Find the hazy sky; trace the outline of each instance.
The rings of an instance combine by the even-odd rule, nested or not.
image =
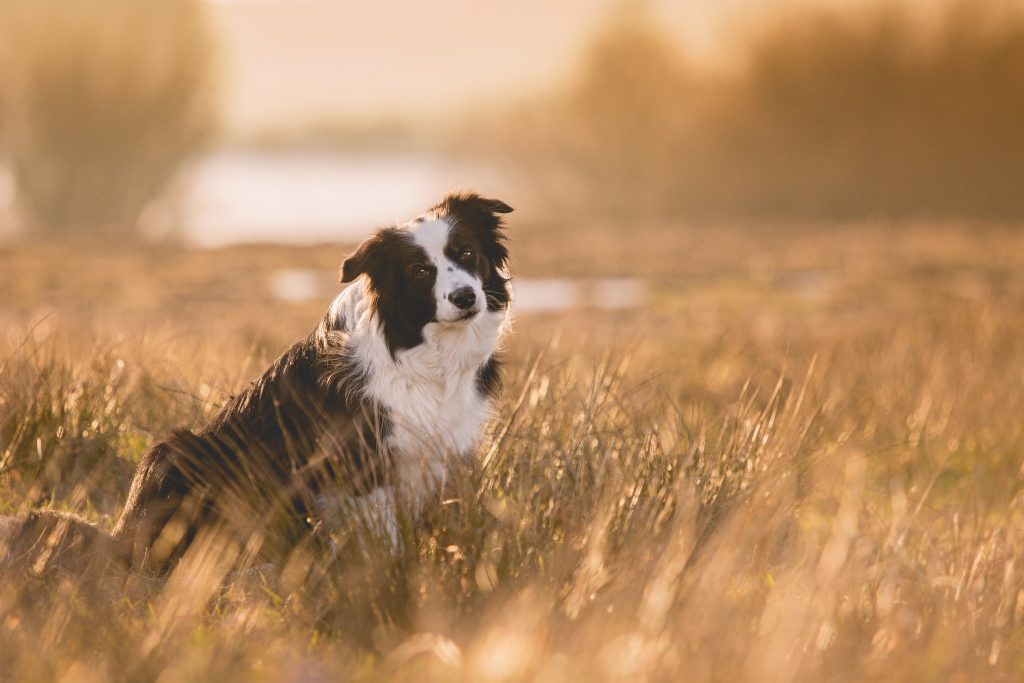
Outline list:
[[[741,34],[786,4],[862,4],[868,0],[650,0],[644,3],[615,0],[214,0],[210,2],[220,40],[226,123],[236,131],[279,129],[332,120],[431,119],[480,103],[520,96],[543,87],[555,87],[570,76],[592,35],[609,20],[615,8],[643,5],[692,58],[713,61],[728,53]]]

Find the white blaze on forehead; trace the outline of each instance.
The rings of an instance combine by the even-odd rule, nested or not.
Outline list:
[[[431,218],[409,223],[409,230],[414,240],[428,255],[438,269],[447,261],[444,253],[451,227],[445,220]]]
[[[437,270],[434,292],[438,320],[443,322],[455,320],[461,317],[464,312],[453,305],[448,298],[449,294],[462,287],[469,286],[473,288],[478,304],[484,300],[482,284],[476,276],[459,267],[445,255],[445,249],[448,243],[452,227],[449,222],[439,217],[427,215],[408,224],[408,229],[415,243],[422,248]]]

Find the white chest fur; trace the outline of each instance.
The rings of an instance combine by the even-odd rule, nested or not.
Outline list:
[[[367,384],[367,393],[388,410],[390,432],[388,442],[400,487],[417,502],[443,480],[448,460],[468,458],[476,448],[490,411],[490,400],[478,390],[477,374],[494,350],[502,315],[486,313],[491,319],[456,326],[428,325],[424,331],[425,343],[398,353],[395,362],[376,368]]]
[[[350,335],[349,350],[363,370],[364,394],[386,409],[389,422],[388,448],[393,461],[398,494],[416,507],[443,481],[450,460],[460,460],[471,456],[478,444],[491,409],[490,400],[478,389],[478,373],[495,351],[506,326],[507,311],[483,312],[471,321],[456,323],[430,323],[423,330],[424,342],[410,349],[400,351],[392,358],[374,315],[361,293],[358,283],[341,294],[331,308],[338,322],[344,321]]]

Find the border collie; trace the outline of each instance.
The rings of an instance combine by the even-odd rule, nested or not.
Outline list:
[[[508,256],[501,216],[513,210],[502,201],[467,193],[449,195],[422,215],[403,225],[380,229],[343,262],[340,281],[347,284],[312,334],[291,347],[241,393],[233,397],[201,432],[178,431],[145,454],[134,475],[124,511],[113,531],[113,543],[124,565],[164,572],[173,566],[199,534],[212,530],[265,557],[287,549],[310,531],[309,525],[341,510],[331,501],[358,500],[396,541],[396,504],[417,511],[440,486],[449,467],[473,455],[499,384],[497,349],[509,322]],[[75,538],[102,533],[65,515],[36,510],[10,534],[10,553],[44,542],[54,546],[53,536]]]

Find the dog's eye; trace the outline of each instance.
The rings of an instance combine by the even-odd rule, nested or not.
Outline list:
[[[474,258],[474,251],[469,248],[464,248],[460,253],[460,261],[466,262]]]
[[[417,278],[423,278],[428,277],[431,273],[431,269],[429,266],[420,264],[412,267],[411,271],[413,276]]]

